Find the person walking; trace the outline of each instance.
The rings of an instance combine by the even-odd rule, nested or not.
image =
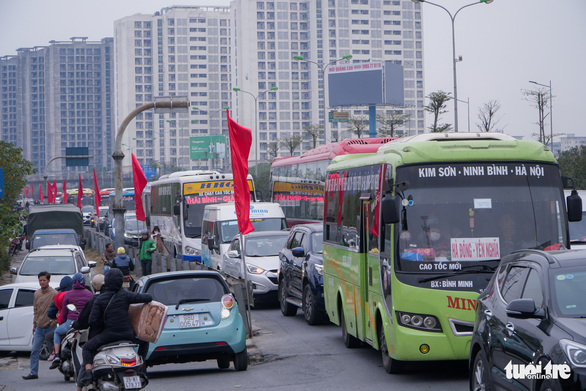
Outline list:
[[[141,263],[142,271],[143,276],[150,275],[152,267],[152,254],[156,251],[156,247],[154,242],[150,239],[148,230],[145,229],[141,231],[142,239],[140,244],[139,259]]]
[[[164,256],[170,254],[163,241],[164,237],[161,234],[159,226],[155,226],[152,231],[152,237],[156,245],[156,252],[157,252]]]
[[[108,270],[109,270],[111,266],[111,262],[116,256],[116,252],[113,247],[112,243],[107,243],[109,244],[106,244],[105,248],[102,253],[102,258],[104,265],[103,272],[104,276]]]
[[[54,329],[51,325],[51,319],[46,315],[58,291],[49,286],[51,276],[49,272],[43,271],[38,274],[38,280],[40,288],[34,293],[33,306],[33,341],[30,359],[30,373],[26,376],[22,376],[24,380],[38,379],[39,358],[39,354],[46,334]]]

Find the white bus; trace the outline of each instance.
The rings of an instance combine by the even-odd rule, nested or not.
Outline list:
[[[150,230],[158,226],[167,248],[172,256],[181,260],[201,263],[201,232],[204,209],[206,205],[234,201],[233,175],[214,171],[184,171],[162,176],[156,181],[150,183],[150,198],[146,197],[145,207]],[[251,193],[251,202],[256,200],[252,176],[248,175],[248,182]]]

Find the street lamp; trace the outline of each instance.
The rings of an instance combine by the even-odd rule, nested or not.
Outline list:
[[[306,61],[315,64],[321,70],[323,83],[322,89],[323,101],[324,99],[323,108],[324,132],[324,136],[326,139],[326,144],[328,140],[326,125],[326,110],[325,87],[325,71],[328,66],[342,60],[348,60],[352,59],[353,55],[346,55],[339,59],[334,60],[325,65],[309,60],[305,60],[303,56],[296,55],[292,58],[297,61]],[[319,119],[318,122],[319,125]]]
[[[237,87],[233,87],[233,91],[246,93],[253,97],[255,104],[255,177],[258,178],[258,150],[260,143],[258,137],[258,109],[257,100],[261,93],[262,94],[271,91],[275,91],[279,88],[275,86],[267,90],[259,92],[256,96],[252,93],[248,91],[243,90]]]
[[[433,3],[426,0],[412,0],[412,2],[417,3],[424,3],[436,6],[446,11],[450,17],[452,26],[452,34],[453,62],[453,79],[454,87],[453,91],[454,99],[454,126],[455,132],[458,132],[458,119],[457,104],[458,100],[457,91],[456,63],[462,60],[456,58],[455,43],[455,19],[457,15],[462,9],[478,4],[484,3],[489,4],[493,2],[493,0],[480,0],[477,2],[466,5],[458,9],[453,16],[446,8],[438,4]]]
[[[549,112],[550,120],[550,148],[552,153],[554,152],[553,149],[553,130],[552,109],[552,92],[551,81],[550,79],[549,86],[547,85],[541,84],[534,81],[528,81],[531,83],[548,88],[549,88],[549,96],[550,94],[549,104],[550,114]]]
[[[467,105],[468,123],[468,132],[470,132],[470,112],[469,99],[468,97],[467,101],[459,100],[457,101],[468,104]]]

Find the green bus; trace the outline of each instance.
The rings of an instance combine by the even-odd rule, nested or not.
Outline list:
[[[477,295],[486,287],[502,256],[523,248],[550,250],[569,248],[568,215],[576,220],[570,198],[566,209],[560,172],[553,154],[542,144],[535,141],[523,141],[498,133],[428,133],[388,142],[375,153],[339,156],[328,166],[325,191],[323,259],[324,263],[323,279],[326,310],[332,322],[341,326],[345,345],[350,348],[365,343],[381,351],[384,369],[389,373],[400,373],[407,361],[459,360],[468,358],[474,324]]]

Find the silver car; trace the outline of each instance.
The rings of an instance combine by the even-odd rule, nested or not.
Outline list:
[[[222,269],[225,274],[235,278],[244,279],[244,262],[246,265],[246,277],[252,282],[254,298],[255,302],[260,301],[276,301],[278,289],[278,273],[280,265],[279,253],[284,247],[290,232],[286,231],[265,231],[261,232],[253,232],[244,236],[244,251],[242,256],[240,236],[236,236],[231,242],[227,252],[223,255],[223,262]]]

